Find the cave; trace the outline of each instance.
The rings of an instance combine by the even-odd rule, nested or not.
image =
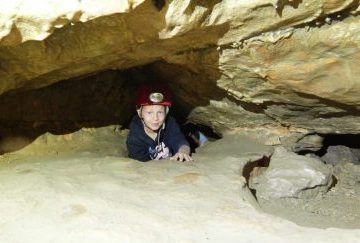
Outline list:
[[[329,146],[340,145],[355,149],[359,149],[360,147],[360,142],[359,144],[360,139],[360,136],[357,134],[325,134],[327,135],[322,135],[324,136],[323,147],[321,151],[319,151],[319,154],[320,156],[324,154],[326,150]]]
[[[123,129],[127,129],[132,116],[136,114],[135,99],[138,87],[145,82],[165,82],[170,89],[174,103],[170,111],[170,115],[174,116],[184,130],[199,130],[211,140],[220,139],[221,135],[205,124],[197,124],[186,119],[195,107],[208,105],[210,99],[219,99],[224,93],[220,89],[207,85],[210,81],[195,85],[197,90],[193,90],[194,79],[199,79],[195,74],[183,67],[169,64],[161,61],[125,70],[106,70],[93,74],[61,81],[43,88],[27,90],[19,90],[6,93],[0,96],[0,154],[16,151],[27,145],[40,136],[46,133],[61,135],[75,132],[82,128],[94,128],[112,125],[120,125]],[[171,72],[182,73],[176,78],[169,76]],[[192,149],[195,153],[195,145],[193,144]]]
[[[0,9],[0,211],[0,242],[235,242],[243,241],[254,242],[326,242],[358,242],[360,225],[360,167],[359,163],[360,105],[359,65],[360,59],[360,1],[326,0],[288,1],[237,1],[173,0],[83,1],[69,0],[60,2],[39,0],[36,4],[15,0]],[[172,93],[173,103],[170,112],[182,126],[184,134],[197,129],[207,136],[209,142],[192,150],[193,161],[151,160],[145,163],[129,158],[126,143],[131,118],[136,115],[134,99],[138,90],[144,82],[166,83]]]
[[[334,165],[343,163],[347,163],[360,164],[360,144],[359,142],[360,136],[356,134],[328,134],[324,136],[323,147],[318,151],[316,153],[317,156],[321,157],[324,162],[330,164]]]
[[[297,154],[316,157],[322,159],[325,163],[333,165],[344,163],[352,163],[359,164],[360,160],[360,146],[358,142],[360,138],[358,134],[309,134],[300,139],[294,144],[293,149]]]

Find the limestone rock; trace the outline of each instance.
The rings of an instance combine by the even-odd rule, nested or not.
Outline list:
[[[209,124],[216,130],[241,130],[271,144],[278,144],[292,136],[296,138],[315,133],[360,134],[360,73],[358,68],[360,58],[360,29],[359,2],[354,0],[318,0],[296,1],[271,0],[245,1],[206,1],[194,0],[152,1],[148,0],[114,1],[85,1],[67,0],[60,3],[44,0],[29,3],[23,0],[3,1],[0,13],[0,94],[40,88],[65,80],[94,75],[105,70],[123,70],[148,64],[153,72],[153,79],[170,81],[180,110],[184,110],[180,116],[187,116],[191,111],[191,120]],[[130,104],[132,100],[125,100],[124,104]],[[124,88],[124,93],[132,92]]]
[[[323,142],[324,138],[316,134],[310,134],[303,137],[296,142],[293,148],[293,151],[299,153],[297,152],[304,151],[316,151],[320,150],[323,146]]]
[[[341,145],[337,145],[335,146],[329,146],[327,149],[326,153],[320,158],[328,164],[334,165],[338,164],[347,163],[359,163],[360,161],[360,157],[357,156],[356,152],[359,153],[354,148],[354,152],[351,148]]]
[[[0,22],[1,29],[0,32],[0,45],[16,45],[29,40],[42,40],[52,34],[55,30],[77,22],[85,22],[94,19],[98,17],[116,13],[123,13],[129,11],[145,0],[121,0],[119,1],[107,0],[105,5],[103,1],[84,1],[68,0],[60,1],[38,0],[30,2],[25,0],[18,0],[16,1],[1,1],[2,6]]]
[[[301,156],[291,152],[287,152],[283,147],[277,147],[271,158],[269,167],[265,172],[257,177],[252,178],[250,186],[251,187],[256,190],[256,196],[260,199],[267,200],[283,198],[311,198],[326,192],[332,182],[332,172],[318,159]]]

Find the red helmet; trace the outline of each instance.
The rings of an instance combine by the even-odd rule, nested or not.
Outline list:
[[[150,83],[146,83],[140,87],[136,102],[137,107],[140,108],[141,106],[152,105],[158,105],[171,106],[172,102],[171,101],[171,97],[170,93],[168,89],[165,85],[159,84]]]

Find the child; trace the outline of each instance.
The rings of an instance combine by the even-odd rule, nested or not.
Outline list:
[[[146,84],[141,87],[136,103],[137,107],[137,115],[134,116],[130,124],[130,131],[126,142],[129,154],[129,157],[141,161],[158,160],[168,158],[172,160],[187,161],[191,161],[193,160],[190,155],[190,147],[185,137],[182,133],[177,123],[173,117],[167,116],[171,103],[169,92],[165,87],[154,84]]]

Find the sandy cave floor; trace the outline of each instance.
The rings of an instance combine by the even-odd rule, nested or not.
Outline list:
[[[325,197],[312,202],[299,201],[293,202],[287,201],[261,205],[264,209],[259,209],[242,176],[242,168],[251,161],[255,161],[271,153],[271,149],[235,135],[229,135],[200,149],[194,156],[195,163],[185,163],[169,161],[157,161],[145,163],[137,162],[127,158],[124,143],[126,131],[121,131],[115,127],[94,129],[84,129],[73,134],[58,136],[48,134],[40,137],[30,145],[20,151],[0,156],[0,211],[0,242],[254,242],[357,242],[360,236],[360,229],[343,229],[347,228],[359,228],[359,178],[358,167],[347,165],[334,169],[340,178],[337,184]],[[278,215],[297,222],[297,224],[272,214]],[[331,203],[342,200],[336,204]],[[306,227],[298,225],[315,226]]]
[[[337,184],[324,195],[314,199],[286,199],[269,202],[260,202],[262,210],[269,213],[283,217],[297,223],[297,224],[309,227],[327,228],[331,227],[346,228],[360,229],[360,166],[349,163],[335,166],[333,174],[337,177]]]

